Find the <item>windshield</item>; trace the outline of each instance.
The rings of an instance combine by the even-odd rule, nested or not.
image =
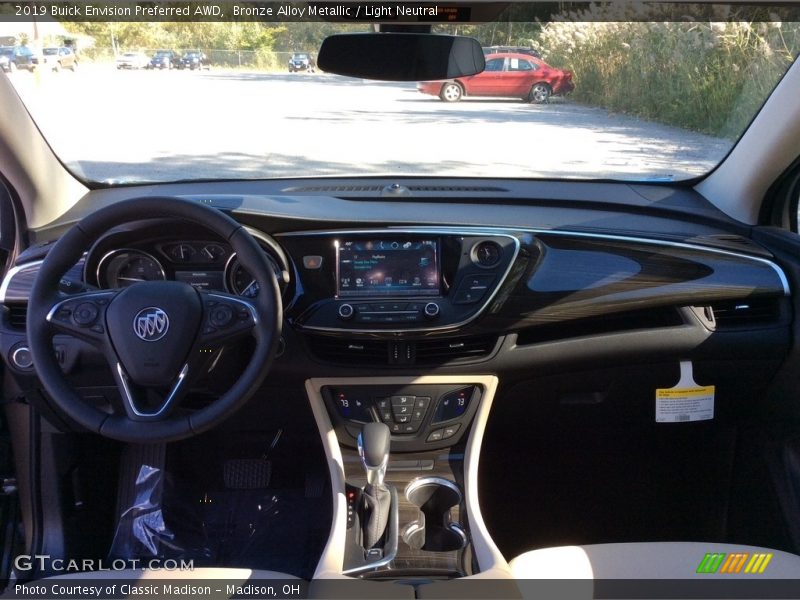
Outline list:
[[[644,181],[678,181],[704,176],[726,156],[795,59],[800,48],[800,27],[795,8],[681,5],[677,8],[638,5],[649,13],[619,16],[598,8],[570,12],[519,3],[493,14],[487,22],[472,22],[463,11],[430,17],[434,33],[473,36],[487,52],[487,69],[478,75],[447,81],[395,83],[349,78],[321,72],[316,63],[324,37],[336,33],[373,31],[378,18],[345,22],[308,16],[309,3],[293,3],[302,16],[263,18],[253,11],[234,22],[211,18],[200,21],[121,20],[110,22],[57,19],[49,23],[13,23],[18,43],[35,49],[46,44],[71,46],[77,68],[34,73],[18,67],[7,74],[57,155],[79,178],[102,183],[335,176],[412,176],[601,179]],[[141,54],[166,60],[118,67],[117,59]],[[203,60],[190,65],[176,58],[202,56]],[[277,10],[284,4],[256,3]]]

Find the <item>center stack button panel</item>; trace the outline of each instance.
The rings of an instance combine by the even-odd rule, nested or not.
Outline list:
[[[384,422],[392,433],[392,448],[401,451],[420,451],[448,447],[458,442],[469,429],[469,425],[477,409],[483,390],[479,384],[417,385],[413,384],[400,387],[363,385],[341,386],[325,386],[321,390],[340,443],[354,448],[356,439],[363,423],[370,422]]]

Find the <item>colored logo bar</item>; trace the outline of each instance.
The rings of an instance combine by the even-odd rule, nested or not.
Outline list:
[[[773,553],[743,553],[706,553],[696,570],[697,574],[760,574],[764,573],[773,556]]]

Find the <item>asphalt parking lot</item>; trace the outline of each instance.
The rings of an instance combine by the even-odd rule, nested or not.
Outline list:
[[[445,176],[623,178],[686,178],[708,171],[725,155],[730,142],[557,99],[547,105],[532,105],[517,100],[469,99],[451,105],[417,92],[414,84],[392,84],[349,79],[325,74],[260,73],[237,71],[116,71],[113,66],[83,65],[76,72],[36,73],[19,72],[9,75],[54,149],[68,163],[92,180],[172,180],[202,178],[258,178],[333,175],[430,174]]]

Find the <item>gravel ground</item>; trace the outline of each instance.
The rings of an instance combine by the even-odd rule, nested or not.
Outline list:
[[[415,85],[364,81],[323,74],[274,74],[234,71],[118,71],[110,66],[82,66],[74,73],[14,73],[9,76],[55,150],[69,165],[93,180],[170,180],[204,178],[258,178],[335,175],[433,174],[443,176],[605,178],[635,179],[692,177],[708,171],[724,157],[731,142],[680,129],[618,115],[558,98],[546,105],[534,105],[515,100],[472,98],[451,105],[416,91]]]

